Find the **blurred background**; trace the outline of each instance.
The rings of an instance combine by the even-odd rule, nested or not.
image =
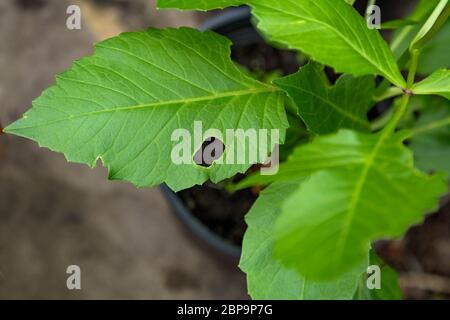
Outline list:
[[[67,163],[62,155],[40,148],[33,142],[12,136],[0,135],[0,299],[22,298],[154,299],[237,299],[247,298],[244,275],[237,268],[237,261],[226,260],[199,246],[171,212],[169,205],[159,189],[137,189],[126,183],[107,181],[107,170],[101,167],[92,170],[86,166]],[[19,118],[41,92],[54,83],[54,76],[68,68],[74,60],[93,52],[93,43],[126,31],[142,29],[149,27],[182,26],[198,27],[215,13],[156,11],[154,0],[0,0],[0,126],[5,126]],[[402,288],[407,298],[442,298],[450,295],[450,205],[444,199],[442,211],[429,217],[424,225],[412,229],[404,239],[376,244],[399,272]],[[66,267],[74,264],[80,266],[82,271],[82,290],[68,290],[66,286]],[[82,30],[66,29],[67,7],[71,4],[80,5],[82,12]],[[413,1],[399,1],[406,11]]]
[[[126,183],[107,181],[107,171],[101,167],[92,170],[86,166],[67,163],[62,155],[40,148],[32,141],[0,134],[0,298],[71,298],[154,299],[165,298],[233,299],[246,298],[245,277],[238,269],[235,262],[223,261],[199,247],[191,239],[171,212],[167,202],[158,189],[137,189]],[[172,11],[156,12],[154,1],[144,0],[93,1],[33,0],[1,0],[0,8],[0,123],[4,126],[19,118],[43,90],[54,83],[54,76],[68,68],[74,60],[93,52],[93,43],[128,30],[142,29],[151,26],[197,26],[206,18],[205,14],[176,12]],[[79,265],[82,271],[82,290],[69,291],[66,286],[66,267],[73,264]],[[82,12],[82,30],[67,30],[66,25],[68,4],[79,4]]]

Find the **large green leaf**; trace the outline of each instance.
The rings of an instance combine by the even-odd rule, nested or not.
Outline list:
[[[425,97],[415,97],[416,100],[420,98],[420,102],[423,106],[419,118],[412,129],[413,134],[410,145],[414,152],[415,162],[417,167],[425,171],[432,172],[441,171],[445,172],[450,176],[450,101],[437,97],[423,96]]]
[[[263,191],[246,217],[248,228],[244,238],[240,267],[247,275],[248,291],[252,298],[257,299],[352,299],[361,275],[367,266],[368,261],[334,281],[324,282],[311,281],[301,276],[294,270],[287,269],[277,260],[273,256],[274,235],[273,228],[276,219],[280,213],[280,207],[283,200],[297,188],[300,182],[290,182],[286,183],[275,183]]]
[[[442,69],[436,71],[428,77],[420,82],[414,85],[412,89],[414,94],[421,95],[439,95],[444,97],[450,100],[450,70],[446,69]]]
[[[375,89],[375,84],[373,76],[368,76],[357,78],[347,75],[340,77],[334,86],[330,87],[322,66],[314,63],[310,63],[295,74],[276,80],[275,84],[285,90],[293,99],[298,107],[298,111],[300,116],[307,126],[309,130],[317,134],[324,134],[334,132],[341,128],[347,128],[366,131],[370,131],[370,125],[367,118],[367,113],[371,105]]]
[[[209,128],[218,128],[225,138],[225,129],[279,129],[282,140],[287,123],[284,107],[284,94],[278,89],[251,79],[238,70],[230,59],[230,40],[210,32],[203,33],[190,28],[160,30],[152,29],[142,32],[126,33],[97,44],[95,55],[77,61],[71,69],[58,76],[56,85],[45,91],[33,104],[32,108],[19,120],[4,131],[35,140],[42,146],[64,153],[69,161],[84,163],[94,166],[99,158],[109,169],[110,178],[130,181],[138,186],[152,186],[165,182],[172,188],[177,190],[201,183],[210,178],[215,182],[244,171],[250,166],[248,159],[245,164],[214,164],[207,169],[194,164],[174,164],[171,160],[171,149],[180,142],[170,140],[175,129],[184,128],[194,137],[194,121],[202,121],[204,132]],[[226,139],[224,158],[232,149],[235,153],[246,141]],[[200,148],[203,141],[201,137],[192,143],[190,158]]]
[[[402,143],[405,137],[402,133],[391,136],[384,131],[375,135],[370,135],[342,129],[338,134],[318,137],[308,146],[301,147],[288,161],[295,161],[299,172],[292,171],[291,178],[310,176],[284,203],[275,230],[277,240],[275,247],[276,255],[289,267],[297,269],[302,275],[312,279],[332,279],[339,276],[363,262],[371,242],[381,238],[394,238],[403,234],[410,225],[421,222],[425,213],[437,207],[439,197],[447,191],[447,184],[442,175],[430,177],[414,169],[412,154]]]
[[[384,76],[397,86],[402,88],[406,85],[391,51],[376,29],[370,31],[364,18],[360,16],[354,8],[342,0],[283,0],[249,0],[244,2],[250,4],[258,21],[258,27],[274,41],[286,45],[290,48],[300,50],[309,55],[315,60],[327,65],[334,67],[337,72],[350,73],[356,75],[379,74]],[[205,2],[195,2],[183,0],[160,0],[158,6],[187,9],[205,9]],[[208,1],[207,9],[225,6],[227,1]],[[229,4],[241,3],[245,1],[228,1]]]

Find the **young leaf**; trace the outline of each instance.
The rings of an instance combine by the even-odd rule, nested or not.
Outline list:
[[[367,76],[359,78],[354,78],[349,75],[345,75],[339,78],[335,86],[330,87],[322,66],[314,63],[311,63],[303,67],[297,73],[274,81],[274,83],[287,92],[294,100],[298,108],[299,115],[311,131],[317,134],[324,134],[334,132],[341,128],[347,128],[365,131],[370,131],[370,126],[367,117],[367,113],[371,105],[373,96],[375,91],[375,84],[373,76]]]
[[[450,70],[446,69],[442,69],[436,71],[427,78],[420,82],[414,85],[412,89],[414,94],[421,95],[439,95],[444,97],[450,100]]]
[[[450,176],[450,101],[437,97],[425,96],[420,99],[423,106],[418,120],[412,129],[413,134],[410,145],[414,153],[415,162],[416,166],[422,170],[429,172],[444,171]],[[415,97],[417,100],[419,97]]]
[[[396,31],[393,35],[393,39],[391,45],[391,50],[393,51],[395,58],[403,60],[406,64],[406,58],[405,54],[408,52],[409,45],[413,39],[419,31],[422,23],[426,21],[426,20],[436,7],[440,0],[420,0],[413,12],[406,18],[409,20],[416,21],[418,24],[414,26],[407,26]],[[401,59],[403,55],[405,58]]]
[[[447,183],[441,175],[430,177],[414,169],[411,151],[403,146],[404,135],[396,134],[391,137],[384,131],[375,135],[369,135],[347,130],[342,130],[335,135],[318,137],[312,143],[309,150],[316,149],[314,153],[301,152],[302,146],[296,154],[303,157],[297,164],[300,172],[291,176],[305,176],[308,170],[313,174],[294,192],[290,195],[282,207],[282,211],[275,228],[276,238],[275,253],[287,266],[297,269],[303,276],[313,279],[332,279],[341,275],[363,262],[371,242],[381,238],[394,238],[403,234],[411,224],[419,223],[425,214],[437,206],[439,197],[447,191]]]
[[[4,131],[35,140],[42,146],[64,153],[69,161],[84,163],[94,166],[98,158],[109,168],[110,178],[130,181],[138,186],[153,186],[165,182],[176,191],[210,179],[217,181],[233,176],[236,172],[244,172],[251,164],[212,164],[208,169],[194,164],[175,164],[171,158],[171,151],[180,141],[171,141],[171,136],[175,129],[186,129],[194,137],[194,121],[201,121],[204,129],[217,128],[225,138],[225,129],[280,129],[281,140],[288,125],[285,114],[283,93],[278,89],[251,79],[238,70],[230,59],[230,40],[210,32],[203,33],[189,28],[161,30],[151,29],[142,32],[126,33],[98,44],[94,55],[76,62],[72,68],[58,77],[56,85],[45,91],[33,104],[32,108],[19,120]],[[187,157],[189,161],[194,153],[201,148],[202,140],[201,136],[197,142],[192,138]],[[245,142],[226,139],[224,156],[232,149]]]
[[[440,0],[430,16],[412,41],[410,45],[410,50],[411,52],[418,49],[421,49],[445,23],[450,13],[450,7],[446,4],[448,4],[448,0]]]
[[[254,14],[258,21],[258,27],[274,41],[284,44],[293,49],[297,49],[309,55],[315,60],[324,64],[334,67],[337,72],[350,73],[356,75],[381,74],[398,87],[402,87],[406,85],[391,51],[376,29],[370,31],[364,18],[360,16],[354,8],[342,0],[289,0],[285,1],[273,0],[224,1],[215,0],[211,1],[159,0],[159,6],[184,9],[211,9],[245,2],[252,6]]]
[[[250,296],[254,299],[352,299],[359,280],[368,263],[367,259],[362,265],[355,268],[338,279],[333,281],[323,282],[312,281],[303,277],[293,270],[288,269],[273,257],[273,247],[274,243],[273,226],[279,214],[282,201],[298,187],[299,182],[291,182],[287,183],[275,183],[263,191],[246,217],[248,227],[244,239],[240,267],[247,275],[248,289]]]
[[[248,1],[242,0],[198,0],[194,1],[190,0],[157,0],[157,7],[160,9],[170,9],[193,10],[203,10],[222,9],[228,7],[242,5]]]
[[[408,19],[418,21],[420,22],[429,17],[429,16],[433,11],[439,3],[442,0],[419,0],[419,2],[414,10],[408,17]]]

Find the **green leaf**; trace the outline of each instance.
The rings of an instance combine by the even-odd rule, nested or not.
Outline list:
[[[273,226],[279,214],[282,201],[297,188],[300,182],[290,182],[288,183],[275,183],[263,191],[246,217],[248,227],[244,239],[240,267],[247,275],[248,289],[249,293],[253,299],[351,299],[356,289],[359,280],[368,263],[367,259],[363,264],[334,281],[324,282],[311,281],[306,279],[293,270],[288,269],[272,256],[274,243]]]
[[[295,192],[290,195],[282,207],[282,211],[275,228],[276,238],[275,253],[286,265],[299,271],[303,276],[313,279],[332,279],[341,275],[363,262],[371,242],[381,238],[393,238],[401,236],[410,225],[421,222],[425,213],[436,208],[440,196],[447,192],[447,183],[441,174],[430,177],[414,169],[412,154],[403,144],[405,134],[397,134],[390,136],[384,131],[375,135],[370,135],[342,129],[338,134],[317,137],[309,146],[300,147],[288,162],[296,162],[292,167],[291,178],[308,177]]]
[[[303,67],[297,73],[274,81],[274,83],[287,92],[292,98],[298,107],[298,111],[300,116],[307,126],[309,130],[317,134],[324,134],[334,132],[341,128],[348,128],[365,131],[370,131],[370,126],[367,117],[367,113],[371,105],[373,96],[375,91],[375,85],[373,76],[367,76],[360,78],[354,78],[348,74],[340,77],[334,86],[330,87],[328,81],[321,65],[313,63]]]
[[[444,24],[447,20],[450,13],[450,7],[446,4],[448,4],[448,0],[440,0],[430,16],[424,24],[410,44],[410,50],[411,52],[418,49],[420,50],[434,35]]]
[[[238,6],[243,4],[248,1],[242,0],[194,0],[196,1],[188,0],[157,0],[157,7],[160,9],[170,9],[193,10],[204,10],[221,9],[232,6]]]
[[[402,294],[399,282],[398,275],[394,269],[393,269],[379,258],[373,250],[370,251],[370,266],[379,266],[381,273],[380,289],[368,289],[367,282],[368,274],[364,272],[356,294],[354,299],[361,300],[402,300]]]
[[[413,134],[410,145],[414,153],[416,166],[422,170],[429,172],[444,171],[450,176],[450,101],[441,98],[428,96],[426,97],[415,97],[415,99],[420,98],[423,107],[420,112],[420,116],[412,129]]]
[[[419,95],[439,95],[444,97],[450,100],[450,70],[446,69],[441,69],[436,71],[428,77],[422,81],[414,85],[412,89],[413,93]]]
[[[377,30],[370,30],[364,18],[360,16],[354,8],[342,0],[294,0],[285,1],[271,0],[249,0],[244,2],[250,4],[258,21],[258,28],[272,40],[285,45],[292,49],[297,49],[311,56],[314,60],[333,67],[338,72],[360,75],[377,74],[383,75],[398,87],[405,87],[405,82],[398,68],[394,57],[388,46],[382,38]],[[240,3],[244,1],[211,1],[195,2],[184,0],[160,0],[158,5],[165,7],[188,9],[211,9]]]
[[[448,48],[450,48],[450,21],[444,25],[444,26],[433,38],[421,51],[420,56],[420,62],[418,66],[417,73],[424,75],[428,75],[438,69],[446,68],[450,68],[450,56],[448,53]]]
[[[99,158],[109,168],[109,178],[129,181],[140,187],[157,185],[165,181],[174,191],[202,183],[209,178],[216,182],[247,170],[250,164],[222,164],[214,163],[208,168],[192,164],[173,164],[170,151],[180,142],[170,140],[175,129],[186,129],[194,137],[194,121],[202,121],[204,131],[209,128],[217,128],[225,138],[225,129],[280,129],[281,141],[288,125],[284,109],[284,94],[278,89],[251,79],[238,70],[230,59],[230,40],[210,32],[203,33],[190,28],[160,30],[152,29],[143,32],[126,33],[97,44],[95,55],[77,61],[71,69],[58,76],[56,85],[45,91],[33,104],[33,108],[28,111],[21,120],[9,126],[5,131],[35,140],[42,146],[64,154],[69,161],[84,163],[94,166]],[[238,139],[226,139],[224,157],[232,150],[239,150],[245,142]],[[190,158],[200,148],[203,141],[201,137],[196,141],[192,141]]]
[[[272,0],[261,0],[252,2],[253,12],[259,22],[258,27],[270,36],[272,40],[282,43],[293,49],[297,49],[311,56],[314,60],[333,67],[336,71],[356,75],[379,74],[384,76],[397,86],[404,87],[405,82],[399,71],[395,60],[389,48],[380,35],[377,30],[370,30],[364,18],[359,15],[355,9],[343,1],[329,0],[318,1],[314,0],[278,1]]]

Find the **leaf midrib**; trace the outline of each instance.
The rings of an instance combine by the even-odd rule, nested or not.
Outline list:
[[[357,181],[356,186],[351,195],[351,200],[349,209],[346,214],[344,221],[346,222],[341,233],[341,235],[337,242],[337,251],[336,249],[338,260],[337,258],[337,263],[340,264],[342,260],[344,250],[353,221],[355,217],[356,209],[357,206],[360,201],[360,196],[367,179],[368,174],[381,147],[390,135],[390,131],[383,131],[380,136],[377,142],[372,151],[366,159],[367,159],[359,176]]]
[[[198,102],[215,100],[232,97],[235,98],[235,97],[258,94],[278,92],[281,92],[281,89],[271,86],[267,86],[262,88],[254,88],[243,90],[229,91],[221,93],[216,93],[213,95],[166,101],[161,101],[150,103],[122,107],[110,108],[72,115],[37,125],[14,128],[5,128],[4,131],[11,133],[15,131],[20,130],[41,127],[65,121],[68,121],[80,118],[116,112],[133,111],[140,110],[169,105],[183,104],[188,104]],[[35,106],[38,108],[46,108],[46,106]],[[27,118],[25,114],[23,118]]]

